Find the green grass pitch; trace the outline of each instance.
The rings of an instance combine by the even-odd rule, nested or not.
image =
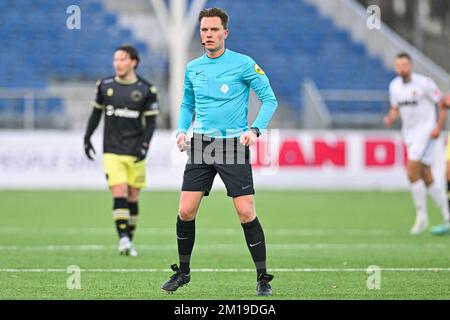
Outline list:
[[[159,287],[172,273],[167,270],[171,264],[178,263],[175,234],[175,222],[178,204],[178,192],[143,192],[140,203],[140,216],[135,243],[140,255],[135,258],[119,256],[111,211],[112,201],[108,191],[0,191],[0,299],[255,299],[255,275],[251,258],[246,246],[242,230],[229,198],[222,192],[214,192],[203,201],[197,220],[197,235],[191,266],[193,270],[191,283],[171,295],[162,292]],[[257,212],[265,230],[267,244],[269,273],[276,275],[272,283],[274,292],[273,299],[450,299],[450,235],[437,237],[427,233],[414,238],[407,233],[414,221],[414,210],[408,192],[309,192],[297,191],[281,192],[259,191],[256,195]],[[70,264],[81,267],[81,289],[67,289],[66,282],[70,274],[65,271]],[[372,264],[382,268],[380,289],[368,290],[367,283],[369,275],[365,269]],[[432,224],[441,223],[440,214],[430,202],[429,209]]]

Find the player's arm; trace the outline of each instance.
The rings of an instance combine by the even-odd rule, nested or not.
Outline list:
[[[136,158],[137,158],[135,162],[138,162],[143,160],[146,158],[151,140],[156,127],[156,115],[147,115],[149,116],[145,116],[145,126],[143,129],[142,143],[139,145],[136,151]]]
[[[389,92],[390,108],[388,114],[384,117],[383,121],[386,127],[388,128],[392,127],[393,123],[399,118],[400,114],[398,105],[398,101],[397,101],[395,92],[394,88],[394,84],[392,81],[389,86]]]
[[[185,74],[184,87],[184,93],[182,102],[180,110],[177,133],[177,145],[180,151],[186,151],[188,147],[187,140],[188,142],[188,137],[187,133],[192,122],[194,116],[195,106],[195,97],[191,80],[190,80],[187,67]]]
[[[259,111],[255,120],[251,126],[251,130],[242,135],[240,140],[243,145],[250,146],[255,143],[257,138],[263,131],[267,129],[272,118],[278,106],[278,103],[267,76],[264,72],[253,60],[249,60],[244,69],[244,82],[248,83],[249,85],[255,92],[262,103]]]
[[[432,102],[433,101],[437,106],[438,108],[438,118],[436,126],[433,130],[430,136],[434,139],[438,138],[445,125],[446,117],[446,104],[441,91],[435,82],[431,78],[427,78],[425,83],[425,87],[426,93]]]
[[[152,139],[156,126],[156,118],[159,113],[159,109],[157,96],[156,89],[153,85],[149,87],[150,92],[145,104],[144,109],[143,115],[145,124],[143,130],[142,140],[136,151],[136,156],[137,158],[135,162],[141,161],[145,159],[147,155],[151,139]]]
[[[91,160],[94,160],[91,154],[91,150],[94,155],[96,153],[94,148],[91,142],[91,137],[98,125],[100,121],[104,106],[103,105],[103,97],[100,88],[101,83],[99,80],[97,83],[97,89],[95,98],[94,105],[92,112],[89,118],[87,126],[84,137],[84,148],[86,156]]]
[[[443,105],[447,108],[450,108],[450,95],[446,95],[441,101],[440,103],[445,104]]]
[[[446,117],[446,109],[447,107],[443,100],[440,100],[438,104],[438,119],[437,124],[435,128],[432,132],[431,134],[431,138],[435,139],[438,138],[445,125]]]
[[[146,116],[145,119],[146,124],[144,128],[143,139],[143,143],[147,145],[148,146],[149,145],[156,127],[156,115],[148,115],[150,116]]]
[[[446,118],[447,108],[450,108],[450,96],[446,96],[439,100],[437,104],[438,108],[438,119],[437,124],[434,130],[432,131],[431,136],[434,139],[438,138],[445,126]]]
[[[391,107],[388,113],[384,118],[384,122],[385,126],[389,128],[392,127],[393,123],[399,118],[399,108],[395,106],[391,106]]]

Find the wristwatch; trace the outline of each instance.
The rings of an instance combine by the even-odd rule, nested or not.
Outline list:
[[[255,127],[251,127],[251,129],[256,135],[258,138],[261,134],[261,133],[259,129],[260,128]]]

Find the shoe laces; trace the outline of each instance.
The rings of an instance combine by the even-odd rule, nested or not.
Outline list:
[[[171,267],[172,271],[176,272],[171,276],[171,279],[173,279],[177,277],[178,275],[182,274],[182,272],[177,265],[178,264],[175,264],[171,265]]]
[[[269,274],[263,273],[258,278],[258,283],[259,281],[260,285],[264,285],[264,286],[269,284],[269,282],[273,280],[274,276]]]

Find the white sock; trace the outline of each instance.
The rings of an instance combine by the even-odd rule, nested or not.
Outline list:
[[[424,180],[419,180],[411,184],[411,191],[413,202],[416,208],[417,219],[418,218],[428,219],[428,217],[426,205],[426,187],[423,181]]]
[[[428,187],[428,192],[431,197],[435,203],[441,211],[442,216],[445,223],[449,222],[450,219],[448,202],[447,201],[446,192],[444,188],[440,186],[435,183],[434,183],[429,186]]]

